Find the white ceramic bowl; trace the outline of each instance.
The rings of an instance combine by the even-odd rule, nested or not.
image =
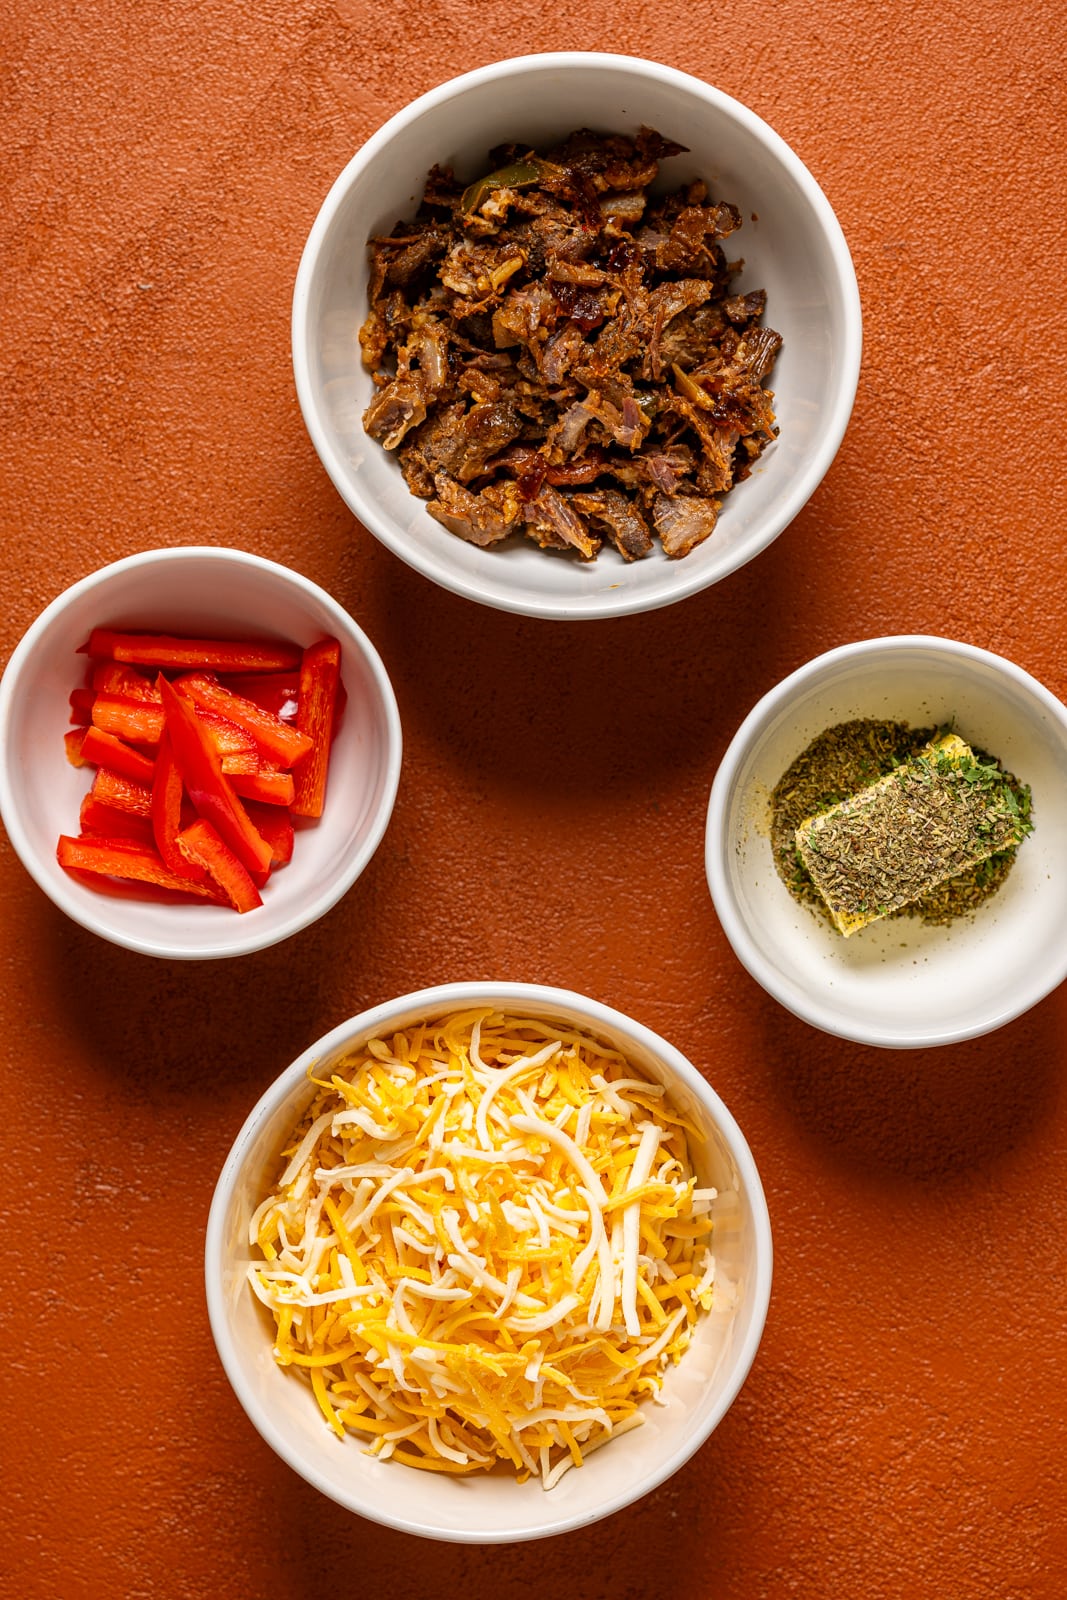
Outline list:
[[[501,609],[540,617],[576,619],[628,614],[666,605],[715,583],[770,544],[804,506],[834,459],[852,407],[860,365],[861,321],[856,280],[844,236],[822,191],[793,151],[752,111],[693,77],[648,61],[608,54],[557,53],[500,61],[443,84],[394,115],[357,153],[331,188],[309,236],[296,279],[291,330],[298,397],[312,441],[338,491],[361,522],[403,560],[445,588]],[[367,313],[367,239],[414,215],[431,164],[452,165],[464,179],[484,173],[490,148],[509,139],[543,145],[579,127],[633,134],[643,122],[690,149],[663,164],[662,182],[671,188],[700,175],[716,197],[736,203],[745,221],[730,247],[746,261],[740,287],[767,289],[767,321],[786,341],[770,378],[781,432],[748,479],[727,496],[713,537],[681,560],[668,561],[660,551],[630,565],[607,549],[592,564],[553,557],[519,536],[496,549],[479,549],[444,530],[409,492],[396,461],[363,433],[361,417],[375,390],[359,359],[358,330]]]
[[[16,646],[0,683],[0,812],[12,844],[30,874],[61,910],[83,926],[121,946],[162,958],[203,959],[242,955],[284,940],[321,916],[346,892],[368,863],[389,821],[399,778],[401,735],[395,697],[377,652],[351,617],[330,595],[294,571],[242,551],[216,547],[187,547],[148,551],[111,564],[73,585],[46,608]],[[331,755],[325,813],[317,822],[299,825],[292,862],[271,874],[260,907],[240,915],[225,907],[201,904],[162,904],[143,897],[102,893],[66,873],[55,860],[59,835],[79,833],[78,808],[94,773],[68,764],[64,748],[70,693],[83,679],[86,657],[77,653],[94,626],[175,632],[193,636],[278,636],[305,647],[321,636],[335,636],[342,645],[341,678],[349,697]]]
[[[390,1001],[344,1023],[314,1044],[275,1081],[250,1114],[223,1166],[210,1212],[206,1242],[206,1290],[211,1326],[222,1362],[242,1406],[266,1442],[311,1484],[351,1511],[403,1531],[444,1540],[486,1544],[532,1539],[584,1526],[643,1496],[680,1467],[716,1427],[739,1391],[757,1351],[767,1310],[771,1278],[771,1237],[766,1206],[753,1158],[733,1118],[693,1065],[669,1044],[635,1021],[580,995],[536,985],[480,982],[443,985]],[[690,1347],[664,1381],[665,1406],[649,1405],[645,1424],[601,1449],[549,1491],[499,1474],[459,1479],[371,1459],[356,1438],[337,1439],[326,1427],[309,1388],[272,1359],[273,1322],[246,1285],[248,1219],[276,1176],[280,1150],[314,1094],[307,1070],[339,1058],[357,1041],[485,1002],[533,1016],[565,1019],[612,1042],[651,1077],[666,1084],[676,1104],[706,1132],[706,1148],[697,1157],[701,1179],[738,1195],[732,1223],[723,1220],[716,1235],[717,1270],[736,1285],[736,1307],[703,1317]]]
[[[951,1043],[994,1030],[1034,1005],[1067,977],[1067,711],[1059,700],[1021,668],[980,648],[936,637],[906,636],[874,639],[838,648],[808,663],[768,693],[744,721],[722,760],[711,790],[706,833],[706,868],[711,895],[724,930],[745,968],[784,1006],[818,1028],[858,1042],[901,1048]],[[793,900],[775,870],[769,838],[770,794],[780,777],[813,738],[828,727],[853,718],[900,720],[918,728],[951,722],[965,739],[994,755],[1032,790],[1035,831],[1023,842],[1008,880],[975,914],[938,928],[909,917],[884,920],[845,940],[812,911]]]

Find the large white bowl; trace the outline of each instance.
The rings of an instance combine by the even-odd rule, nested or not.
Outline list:
[[[210,1212],[206,1241],[206,1291],[211,1326],[222,1363],[242,1406],[266,1442],[311,1484],[347,1508],[393,1528],[444,1540],[486,1544],[531,1539],[581,1527],[634,1501],[677,1470],[717,1426],[741,1387],[759,1345],[769,1300],[772,1261],[769,1218],[757,1170],[741,1132],[720,1099],[678,1050],[638,1023],[588,998],[540,985],[483,982],[442,985],[390,1001],[344,1023],[314,1044],[275,1081],[250,1114],[224,1164]],[[277,1175],[280,1152],[315,1091],[306,1074],[313,1063],[321,1070],[359,1041],[485,1002],[530,1016],[561,1019],[608,1040],[644,1072],[667,1087],[675,1103],[706,1135],[705,1149],[693,1151],[702,1180],[738,1196],[732,1220],[717,1227],[715,1254],[720,1280],[735,1284],[735,1305],[702,1318],[689,1349],[664,1380],[665,1405],[649,1405],[645,1425],[609,1444],[547,1493],[538,1484],[496,1474],[465,1479],[423,1472],[371,1458],[356,1438],[337,1439],[326,1427],[309,1388],[272,1359],[273,1322],[246,1285],[249,1218]]]
[[[1057,698],[1017,665],[972,645],[926,635],[871,639],[829,651],[786,678],[758,703],[735,735],[714,778],[707,815],[706,863],[709,888],[724,931],[745,968],[784,1006],[818,1028],[858,1042],[900,1048],[947,1044],[991,1031],[1033,1006],[1067,977],[1067,711]],[[972,915],[943,926],[926,926],[916,918],[887,918],[845,941],[827,922],[792,898],[775,870],[770,843],[770,795],[782,774],[819,732],[852,718],[888,719],[920,727],[953,723],[964,739],[994,755],[1032,790],[1035,831],[1022,843],[1010,875],[997,893]]]
[[[238,956],[279,942],[321,917],[351,886],[374,854],[392,812],[401,763],[401,732],[395,697],[381,661],[362,629],[329,594],[296,572],[243,551],[217,547],[181,547],[147,551],[102,568],[66,590],[36,619],[15,649],[0,682],[0,813],[16,853],[39,886],[73,920],[116,944],[150,955],[182,960]],[[335,636],[342,647],[341,676],[348,698],[332,751],[324,816],[315,823],[299,825],[291,863],[271,874],[260,907],[241,915],[226,907],[202,904],[162,904],[146,896],[105,894],[63,871],[55,858],[59,834],[77,834],[79,806],[93,771],[71,767],[63,750],[71,690],[82,680],[86,657],[77,653],[95,625],[208,637],[275,636],[305,647],[322,636]]]
[[[292,340],[297,393],[311,439],[336,487],[360,521],[403,560],[445,588],[504,610],[551,618],[594,618],[645,611],[682,599],[721,579],[769,545],[806,504],[834,458],[852,408],[859,370],[862,322],[855,276],[843,234],[820,187],[790,148],[752,111],[696,78],[653,62],[608,54],[557,53],[500,61],[446,83],[419,98],[387,122],[357,153],[334,183],[314,223],[299,266],[293,303]],[[414,215],[431,164],[451,165],[465,179],[485,171],[489,149],[507,140],[543,145],[579,127],[632,134],[645,123],[690,149],[665,163],[661,181],[671,188],[700,175],[716,197],[738,205],[745,223],[730,248],[746,262],[741,287],[767,289],[766,322],[785,337],[771,380],[781,432],[748,479],[727,496],[713,537],[680,561],[655,554],[629,565],[608,549],[592,564],[553,556],[518,538],[497,549],[479,549],[445,530],[409,492],[395,459],[365,435],[360,419],[375,390],[360,360],[358,330],[367,313],[367,239]]]

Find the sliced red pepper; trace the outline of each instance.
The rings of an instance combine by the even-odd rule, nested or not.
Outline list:
[[[244,754],[253,759],[259,760],[257,747],[250,734],[230,720],[211,711],[198,710],[196,714],[200,723],[210,735],[213,744],[221,755]]]
[[[125,632],[98,628],[93,630],[84,649],[90,656],[169,670],[200,669],[239,673],[284,671],[299,666],[301,653],[298,648],[283,641],[235,641],[184,637],[161,634]]]
[[[164,725],[162,700],[153,705],[108,695],[98,694],[92,705],[92,722],[102,731],[127,741],[152,747],[158,744]],[[253,739],[246,731],[216,712],[198,713],[199,720],[217,749],[224,753],[245,752],[258,760],[257,748]]]
[[[129,742],[151,746],[157,745],[163,728],[163,713],[161,704],[153,705],[101,694],[93,700],[91,721],[101,730]]]
[[[167,727],[186,790],[201,817],[212,822],[223,841],[244,866],[255,882],[262,883],[269,872],[272,852],[270,847],[256,831],[226,775],[222,773],[219,755],[209,735],[202,726],[190,701],[178,694],[161,674],[157,682],[162,696]]]
[[[182,808],[184,788],[181,774],[175,758],[170,734],[165,727],[157,755],[151,799],[151,825],[154,842],[165,865],[176,875],[204,882],[205,874],[191,864],[178,845],[178,837],[183,828]]]
[[[226,679],[226,687],[287,723],[296,723],[299,688],[299,669],[286,673],[231,676]]]
[[[285,865],[291,860],[294,846],[294,829],[290,815],[286,807],[273,804],[263,804],[250,799],[245,805],[253,824],[271,846],[273,854],[272,863],[274,867]]]
[[[145,817],[121,811],[100,801],[90,792],[85,795],[81,804],[79,819],[81,830],[85,833],[111,838],[127,838],[150,848],[155,844],[150,823]]]
[[[311,750],[295,764],[293,771],[296,787],[296,795],[292,808],[294,815],[320,817],[323,812],[332,732],[340,674],[340,645],[335,639],[323,639],[305,650],[301,665],[298,728],[312,740]]]
[[[152,791],[149,785],[128,778],[108,768],[102,767],[97,770],[90,792],[99,802],[133,815],[150,818],[152,809]]]
[[[261,770],[263,763],[258,751],[253,748],[228,752],[220,752],[222,771],[228,776],[256,774]]]
[[[129,839],[100,837],[82,838],[61,835],[57,846],[57,860],[65,869],[136,881],[160,889],[194,895],[199,898],[217,901],[220,897],[214,885],[209,883],[198,884],[188,877],[182,878],[170,872],[155,850],[137,844]]]
[[[92,690],[87,688],[77,688],[70,693],[69,700],[71,710],[69,719],[70,723],[80,726],[86,726],[91,722],[94,697]]]
[[[82,745],[82,755],[85,761],[97,766],[107,767],[113,771],[138,782],[152,784],[155,766],[153,760],[112,734],[92,725],[85,732]]]
[[[262,904],[258,890],[250,875],[235,854],[225,846],[216,829],[201,817],[177,837],[177,846],[190,865],[207,873],[238,913],[249,911]]]
[[[116,696],[123,699],[159,706],[161,702],[154,676],[149,676],[133,667],[110,661],[96,663],[92,672],[92,687],[97,694]]]
[[[278,766],[288,768],[312,747],[310,739],[252,701],[238,695],[204,672],[183,675],[174,686],[202,711],[209,711],[226,718],[249,734],[267,760]]]
[[[64,736],[65,753],[68,761],[72,766],[81,767],[92,763],[84,754],[84,745],[86,736],[89,730],[85,727],[80,726],[70,729]]]
[[[295,783],[291,774],[273,770],[260,770],[249,774],[234,772],[231,776],[231,782],[237,794],[247,800],[260,802],[268,806],[291,807],[295,798]]]

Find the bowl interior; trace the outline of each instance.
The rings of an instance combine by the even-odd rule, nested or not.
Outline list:
[[[274,943],[321,914],[353,880],[373,849],[391,809],[399,754],[393,724],[392,695],[376,656],[346,613],[321,590],[277,566],[239,552],[207,549],[167,551],[117,564],[78,585],[45,612],[19,645],[4,676],[1,732],[5,773],[4,822],[23,862],[51,898],[76,921],[118,943],[155,954],[193,958],[228,955]],[[72,689],[83,682],[87,658],[77,653],[94,625],[177,632],[195,636],[278,636],[304,646],[324,635],[336,635],[342,644],[342,677],[348,698],[332,754],[325,814],[317,823],[301,824],[291,863],[271,874],[260,908],[240,916],[224,907],[155,903],[134,888],[113,892],[94,889],[66,874],[54,859],[59,834],[79,832],[78,807],[93,778],[92,768],[73,768],[66,760],[63,741]]]
[[[693,1086],[698,1075],[679,1057],[677,1074],[627,1027],[609,1025],[569,1007],[568,1016],[621,1047],[650,1077],[667,1083],[675,1102],[707,1133],[699,1164],[701,1180],[718,1186],[716,1259],[724,1290],[724,1308],[702,1318],[692,1344],[664,1384],[665,1405],[647,1405],[645,1424],[596,1453],[549,1492],[501,1474],[465,1479],[416,1471],[369,1458],[356,1438],[337,1439],[325,1426],[309,1388],[279,1368],[271,1356],[273,1321],[246,1286],[248,1219],[278,1173],[280,1151],[312,1095],[305,1075],[310,1061],[336,1059],[355,1041],[377,1032],[376,1026],[343,1026],[283,1075],[246,1126],[231,1153],[216,1193],[207,1251],[208,1296],[216,1342],[235,1391],[265,1440],[310,1482],[342,1504],[376,1520],[433,1538],[480,1543],[527,1539],[586,1524],[646,1492],[679,1466],[721,1418],[744,1378],[762,1328],[769,1285],[769,1244],[758,1254],[759,1230],[753,1216],[767,1215],[756,1177],[746,1182],[722,1127],[712,1117],[707,1095]],[[457,1009],[455,998],[426,1004],[416,995],[409,1006],[391,1011],[386,1031]],[[516,1008],[537,1016],[563,1015],[561,1005],[524,997]],[[478,998],[508,1006],[507,996],[482,989]],[[730,1139],[745,1148],[735,1128]]]
[[[827,203],[797,158],[759,119],[726,97],[683,74],[625,58],[545,56],[480,72],[428,95],[369,141],[334,187],[313,230],[298,276],[293,322],[297,387],[309,431],[336,486],[357,516],[401,557],[444,586],[499,607],[537,615],[594,616],[656,607],[715,582],[767,545],[803,506],[832,460],[851,407],[859,361],[859,310],[848,251]],[[518,535],[498,549],[482,550],[443,530],[407,490],[395,460],[364,434],[360,420],[374,389],[359,360],[358,329],[366,313],[367,239],[415,213],[430,164],[450,165],[465,179],[486,171],[489,149],[508,139],[542,146],[578,127],[633,134],[644,123],[690,148],[662,165],[663,187],[704,177],[714,196],[737,204],[745,223],[729,243],[731,255],[745,258],[739,287],[767,289],[767,321],[786,340],[770,380],[782,432],[746,481],[727,497],[713,537],[681,561],[670,562],[659,552],[628,566],[610,549],[588,565],[538,548]]]
[[[988,1031],[1027,1008],[1063,979],[1067,965],[1067,714],[1032,679],[983,652],[934,640],[901,640],[829,660],[738,733],[744,748],[729,751],[713,787],[707,842],[708,877],[725,930],[748,969],[790,1009],[822,1028],[856,1040],[899,1046],[944,1042]],[[817,915],[793,900],[775,871],[769,839],[771,791],[793,760],[820,731],[851,718],[893,719],[918,727],[951,722],[964,738],[995,755],[1032,790],[1035,830],[1023,843],[1005,885],[974,915],[937,928],[910,917],[887,919],[845,940]]]

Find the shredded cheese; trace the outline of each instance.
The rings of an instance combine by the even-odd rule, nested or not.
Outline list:
[[[370,1454],[422,1469],[461,1475],[505,1466],[549,1490],[590,1452],[642,1422],[641,1401],[658,1396],[665,1371],[686,1349],[699,1313],[711,1309],[715,1288],[710,1189],[698,1188],[687,1141],[698,1136],[658,1085],[642,1078],[618,1051],[586,1034],[482,1008],[368,1042],[336,1065],[293,1134],[277,1184],[251,1216],[249,1286],[275,1316],[275,1359],[304,1375],[331,1431],[366,1437]]]

